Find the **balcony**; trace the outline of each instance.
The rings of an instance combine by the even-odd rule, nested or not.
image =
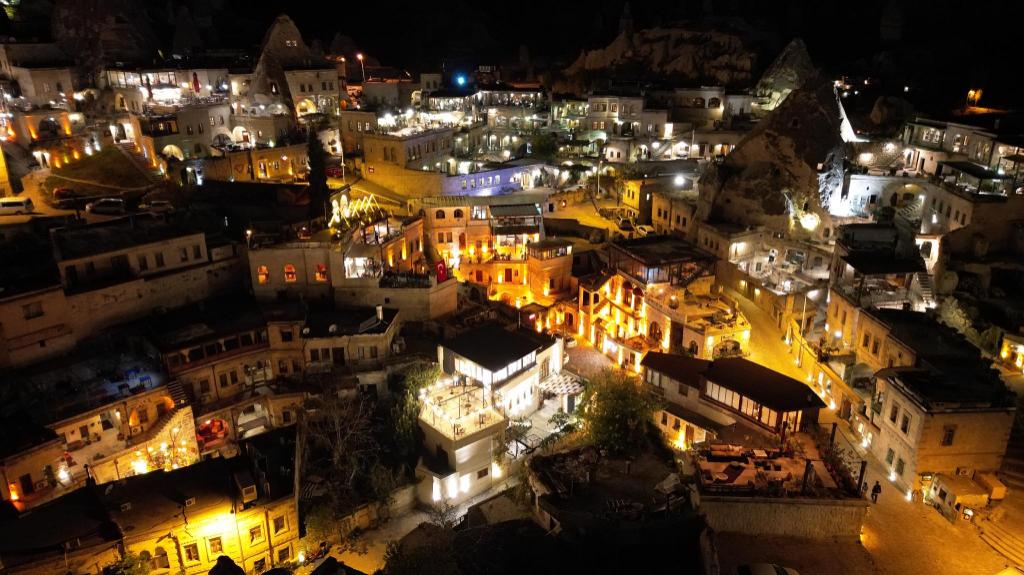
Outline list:
[[[472,438],[481,432],[491,430],[497,431],[505,426],[506,420],[490,403],[487,390],[481,386],[469,384],[450,384],[446,382],[440,382],[429,388],[421,390],[420,395],[421,410],[420,420],[452,441],[459,442]]]

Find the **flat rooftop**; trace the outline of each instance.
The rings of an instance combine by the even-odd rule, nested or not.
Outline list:
[[[186,347],[199,344],[224,336],[265,327],[267,320],[261,307],[248,295],[230,294],[215,297],[187,306],[171,310],[165,313],[155,314],[140,321],[150,334],[158,347],[163,350]],[[295,314],[299,313],[297,308]]]
[[[674,237],[662,235],[656,235],[620,241],[612,243],[613,248],[621,251],[649,266],[655,266],[673,262],[715,260],[714,256],[691,243]]]
[[[441,344],[445,348],[491,371],[497,371],[508,366],[512,362],[525,356],[531,352],[538,352],[554,343],[554,338],[527,330],[510,331],[497,324],[488,324],[463,333]]]
[[[336,337],[364,334],[378,334],[385,333],[398,316],[399,310],[385,307],[382,311],[382,319],[377,317],[376,308],[368,306],[352,307],[313,307],[309,309],[302,333],[302,338],[313,338]]]
[[[490,405],[486,391],[482,386],[454,384],[446,380],[440,384],[420,391],[421,410],[420,419],[450,439],[457,440],[471,436],[478,432],[504,422],[504,417]]]
[[[144,214],[128,216],[83,226],[70,226],[56,229],[51,232],[56,256],[59,261],[70,260],[127,249],[136,246],[166,241],[175,238],[203,233],[175,222],[171,219]]]

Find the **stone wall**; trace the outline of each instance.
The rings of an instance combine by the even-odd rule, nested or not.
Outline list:
[[[865,500],[784,499],[775,498],[712,496],[701,495],[699,508],[712,528],[718,532],[797,537],[815,539],[858,541],[868,504]]]

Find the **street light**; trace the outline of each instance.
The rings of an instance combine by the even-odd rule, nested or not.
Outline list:
[[[366,80],[364,62],[364,57],[362,53],[356,53],[356,57],[360,64],[363,84]]]

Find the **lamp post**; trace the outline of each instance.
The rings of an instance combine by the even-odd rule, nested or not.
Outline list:
[[[365,85],[366,78],[365,73],[364,61],[364,57],[362,53],[356,53],[356,57],[360,64],[361,69],[362,81]]]

